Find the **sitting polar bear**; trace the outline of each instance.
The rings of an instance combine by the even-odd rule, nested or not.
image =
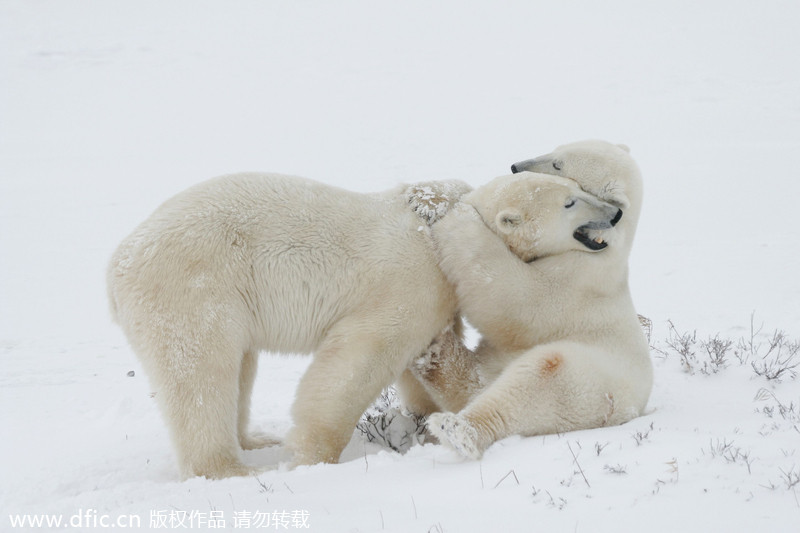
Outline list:
[[[431,232],[423,220],[440,216],[444,211],[440,201],[417,201],[419,191],[428,191],[434,200],[445,190],[455,198],[468,188],[462,184],[432,184],[374,194],[355,193],[300,178],[260,174],[240,174],[213,179],[190,188],[167,201],[124,240],[112,256],[107,276],[112,312],[145,367],[174,442],[183,474],[218,478],[249,473],[250,469],[241,463],[238,451],[277,443],[267,437],[248,435],[249,405],[259,351],[316,354],[299,384],[292,412],[294,425],[287,439],[297,465],[337,461],[359,417],[383,389],[399,378],[408,404],[423,409],[432,405],[407,369],[457,313],[456,292],[439,268]],[[576,230],[608,215],[606,207],[574,185],[557,185],[563,195],[497,199],[498,206],[533,212],[550,208],[542,202],[558,201],[560,208],[567,193],[581,204],[570,221]],[[498,218],[509,244],[526,258],[538,244],[511,216]],[[545,190],[556,187],[554,178],[526,174],[509,179]],[[493,197],[493,184],[477,189]]]
[[[628,290],[628,259],[640,211],[642,191],[640,173],[626,147],[598,141],[586,141],[557,148],[552,154],[513,165],[515,176],[535,176],[534,171],[571,178],[594,195],[621,209],[606,228],[596,224],[581,227],[567,238],[585,245],[559,254],[526,256],[499,238],[506,230],[487,221],[486,213],[495,212],[497,198],[480,190],[464,195],[462,205],[452,210],[433,226],[443,272],[456,287],[461,312],[483,337],[474,353],[463,345],[457,328],[447,328],[412,369],[443,412],[430,415],[427,428],[435,436],[467,457],[477,458],[496,440],[515,434],[529,436],[621,424],[643,413],[652,387],[652,371],[649,348]],[[563,238],[569,227],[552,234],[531,219],[527,235],[542,239]],[[509,216],[517,229],[527,224],[527,214]],[[549,221],[560,215],[555,211],[535,214]],[[567,202],[561,208],[567,212],[575,207]]]

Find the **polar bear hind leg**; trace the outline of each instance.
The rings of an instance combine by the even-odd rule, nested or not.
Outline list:
[[[622,423],[638,415],[639,409],[632,405],[622,384],[610,376],[624,373],[624,369],[610,368],[606,355],[596,348],[573,342],[561,342],[537,347],[523,354],[509,365],[500,376],[459,413],[437,413],[428,418],[428,430],[442,442],[449,445],[466,457],[477,458],[495,441],[516,434],[527,436],[559,433]]]
[[[237,412],[239,408],[239,383],[243,358],[242,351],[232,348],[236,343],[206,338],[199,342],[178,343],[170,342],[160,347],[156,357],[143,357],[155,392],[155,396],[163,413],[176,449],[183,477],[200,476],[214,479],[251,474],[251,470],[241,462],[239,455],[240,447],[237,435]],[[147,355],[148,350],[140,353]]]

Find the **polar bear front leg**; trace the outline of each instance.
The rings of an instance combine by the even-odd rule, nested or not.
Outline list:
[[[488,227],[473,206],[462,203],[453,208],[445,217],[432,227],[432,234],[436,242],[440,266],[450,282],[455,285],[462,313],[466,318],[483,336],[496,345],[509,345],[508,341],[495,342],[494,338],[486,337],[489,333],[516,329],[512,325],[524,329],[521,319],[536,309],[530,299],[530,294],[539,294],[550,288],[546,279],[512,253],[500,237]]]
[[[299,383],[292,411],[294,425],[287,438],[287,444],[293,453],[293,465],[306,465],[338,462],[341,452],[350,440],[359,418],[381,391],[390,385],[408,364],[411,352],[403,353],[402,339],[390,339],[375,330],[375,315],[360,319],[345,319],[335,326],[315,354],[314,359]],[[396,347],[389,347],[398,342]]]
[[[405,193],[410,207],[429,225],[434,223],[440,219],[448,212],[450,208],[458,202],[462,196],[473,189],[467,184],[457,180],[437,181],[423,182],[411,185],[406,188]]]

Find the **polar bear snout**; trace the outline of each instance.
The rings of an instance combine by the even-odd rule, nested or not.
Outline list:
[[[623,215],[623,211],[618,207],[584,192],[579,199],[583,201],[589,207],[583,213],[589,219],[580,226],[586,229],[595,230],[609,229],[617,225]]]
[[[603,208],[603,216],[591,220],[583,224],[576,229],[573,234],[573,238],[578,241],[591,251],[600,251],[608,246],[608,242],[601,231],[612,229],[621,219],[624,212],[620,209],[606,204]]]
[[[615,213],[613,217],[609,219],[605,219],[595,220],[589,222],[583,226],[581,226],[585,229],[600,230],[606,229],[610,229],[616,226],[621,219],[623,215],[623,211],[617,208]]]
[[[518,162],[511,165],[511,170],[513,174],[525,171],[535,171],[536,164],[540,162],[535,159],[530,159]]]

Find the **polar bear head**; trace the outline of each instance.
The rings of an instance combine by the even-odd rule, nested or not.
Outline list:
[[[625,145],[596,140],[587,140],[559,146],[552,153],[516,163],[510,168],[514,173],[526,171],[555,175],[570,178],[578,182],[581,188],[599,198],[619,206],[626,211],[633,206],[635,210],[641,201],[641,177],[639,169],[630,154],[630,149]]]
[[[516,163],[511,168],[514,173],[527,171],[555,175],[575,180],[582,189],[598,198],[621,208],[624,212],[624,217],[614,230],[605,234],[603,238],[622,253],[629,249],[632,244],[640,213],[642,200],[642,180],[640,171],[627,146],[598,140],[586,140],[560,146],[548,154]]]
[[[529,262],[535,259],[571,251],[597,252],[608,246],[602,237],[602,231],[614,227],[623,214],[619,207],[603,201],[582,190],[575,181],[557,176],[527,172],[521,172],[513,175],[499,177],[462,197],[462,201],[473,206],[488,227],[502,238],[510,250],[524,261]]]

